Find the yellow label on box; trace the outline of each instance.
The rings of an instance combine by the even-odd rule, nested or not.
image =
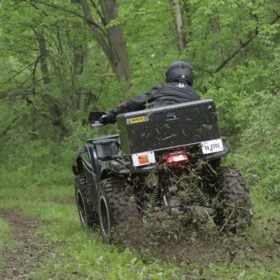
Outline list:
[[[146,122],[149,120],[147,116],[138,116],[140,117],[131,118],[126,120],[126,121],[128,125],[133,124],[137,124],[141,123]]]

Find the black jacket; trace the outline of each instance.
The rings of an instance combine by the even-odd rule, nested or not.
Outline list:
[[[200,100],[199,96],[193,88],[186,83],[176,82],[166,83],[161,86],[155,86],[148,92],[143,95],[135,97],[117,106],[114,111],[116,114],[142,110],[153,107],[160,107],[173,104],[180,103],[195,101]]]

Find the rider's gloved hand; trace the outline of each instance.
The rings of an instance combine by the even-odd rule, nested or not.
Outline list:
[[[117,114],[115,112],[111,111],[104,115],[99,118],[99,122],[104,125],[110,123],[115,123],[116,121],[116,116]]]

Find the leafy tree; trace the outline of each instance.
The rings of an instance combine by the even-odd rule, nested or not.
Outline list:
[[[241,146],[240,137],[252,126],[247,114],[254,114],[263,108],[261,94],[269,96],[267,102],[279,93],[279,63],[276,63],[279,51],[279,32],[280,6],[279,1],[267,0],[219,0],[215,1],[197,0],[164,1],[160,0],[109,0],[103,1],[91,0],[51,1],[33,0],[9,0],[0,2],[0,97],[1,101],[0,142],[8,148],[2,154],[7,152],[11,142],[16,146],[22,147],[29,141],[46,143],[60,141],[66,138],[73,140],[88,135],[82,125],[86,122],[87,112],[91,110],[105,110],[136,93],[145,91],[155,83],[164,80],[164,74],[167,66],[171,61],[179,58],[190,61],[194,65],[195,79],[195,86],[203,98],[215,98],[223,132]]]

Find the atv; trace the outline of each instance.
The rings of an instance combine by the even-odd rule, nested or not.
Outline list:
[[[99,227],[104,240],[108,242],[112,240],[114,228],[127,219],[133,214],[143,221],[147,216],[156,213],[165,213],[170,219],[178,219],[183,227],[187,226],[191,223],[197,221],[206,222],[210,217],[222,232],[237,233],[251,224],[252,208],[248,187],[239,171],[231,166],[222,166],[221,159],[229,153],[229,145],[225,138],[220,135],[214,101],[210,99],[185,103],[121,114],[117,118],[118,134],[87,140],[86,144],[80,149],[73,163],[72,168],[75,178],[75,196],[80,220],[82,225],[88,228]],[[89,118],[90,124],[94,127],[103,126],[98,120],[105,113],[101,112],[91,112]]]

